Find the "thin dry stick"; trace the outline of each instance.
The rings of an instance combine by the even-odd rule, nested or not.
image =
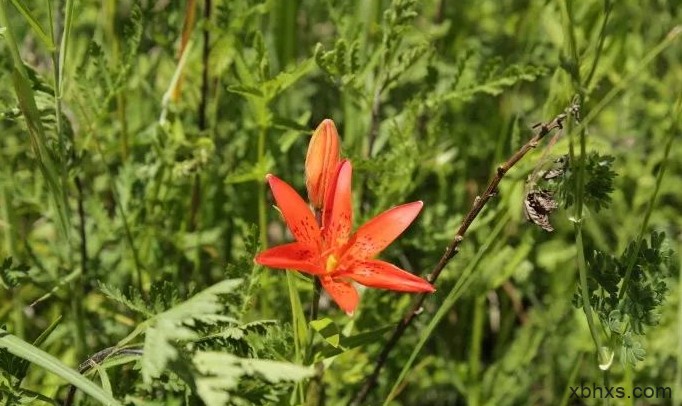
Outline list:
[[[498,167],[494,176],[489,183],[484,193],[476,197],[470,210],[464,218],[453,239],[427,279],[431,284],[435,282],[445,267],[456,254],[467,230],[491,198],[496,195],[498,186],[505,174],[531,150],[537,147],[540,141],[554,129],[562,129],[568,114],[575,114],[579,106],[574,103],[562,113],[549,122],[536,124],[533,128],[535,135],[505,162]],[[396,326],[391,336],[382,349],[376,361],[373,372],[367,377],[363,385],[349,405],[359,405],[363,403],[370,392],[376,385],[378,377],[391,351],[412,322],[423,310],[422,306],[429,293],[421,294],[410,310]]]
[[[81,267],[81,278],[89,278],[88,272],[87,239],[85,224],[84,193],[82,183],[80,177],[76,176],[75,178],[75,182],[78,193],[78,207],[79,223],[80,245]],[[88,286],[85,290],[89,290]]]
[[[212,7],[212,0],[205,0],[204,11],[204,21],[207,26],[203,31],[202,66],[201,100],[199,107],[199,128],[203,131],[208,127],[207,122],[207,108],[209,93],[209,77],[210,41],[210,26]]]
[[[143,350],[134,348],[119,348],[115,347],[109,347],[92,355],[79,366],[78,372],[83,374],[100,364],[109,357],[121,355],[130,355],[143,356]],[[74,385],[70,385],[67,395],[62,405],[65,406],[71,406],[73,403],[75,395],[77,389]]]

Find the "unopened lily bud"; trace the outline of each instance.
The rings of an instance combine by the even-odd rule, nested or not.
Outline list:
[[[314,208],[319,209],[321,208],[325,199],[327,192],[332,186],[340,160],[340,140],[334,122],[329,119],[325,119],[317,128],[314,132],[310,141],[306,157],[305,166],[306,185],[310,202]]]

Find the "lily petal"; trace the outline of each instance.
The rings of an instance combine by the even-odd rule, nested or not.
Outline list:
[[[318,263],[318,255],[309,245],[299,242],[295,242],[277,246],[266,250],[258,254],[255,258],[256,263],[273,268],[284,269],[293,269],[315,275],[323,274],[323,270]]]
[[[324,216],[324,225],[322,231],[322,238],[331,245],[341,245],[346,243],[350,235],[352,226],[352,203],[351,190],[352,168],[350,161],[345,160],[340,163],[334,185],[334,191],[328,195]]]
[[[326,197],[327,190],[333,187],[333,181],[337,171],[340,158],[340,141],[339,136],[333,121],[329,119],[325,119],[317,128],[314,132],[310,141],[305,161],[306,186],[308,191],[308,195],[312,205],[316,208],[321,208]]]
[[[350,246],[343,256],[346,259],[361,260],[370,259],[380,252],[396,239],[414,220],[423,206],[422,200],[410,203],[404,204],[390,209],[373,218],[358,229],[351,240]]]
[[[354,263],[351,269],[338,273],[338,277],[347,277],[365,286],[404,292],[434,292],[435,288],[425,280],[417,276],[399,268],[390,263],[378,260],[370,260]]]
[[[320,239],[320,230],[312,212],[305,202],[294,189],[285,182],[273,175],[269,174],[266,177],[276,202],[280,210],[289,229],[298,242],[304,243],[310,247],[318,248]]]
[[[351,315],[359,302],[359,297],[356,289],[351,283],[347,282],[333,280],[331,276],[327,275],[320,278],[322,286],[343,311]]]

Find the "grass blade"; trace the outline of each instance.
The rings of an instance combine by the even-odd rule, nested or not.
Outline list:
[[[43,43],[46,48],[50,51],[54,50],[55,45],[50,35],[47,34],[43,29],[41,25],[32,13],[20,1],[15,0],[11,0],[12,3],[19,12],[26,20],[33,30],[34,32]]]
[[[69,367],[53,356],[42,350],[1,329],[0,330],[0,348],[4,348],[8,351],[16,356],[26,360],[45,369],[58,376],[80,389],[84,392],[105,405],[120,405],[122,404],[108,394],[101,388],[76,371]]]
[[[52,199],[57,211],[60,230],[64,236],[69,237],[68,217],[66,199],[62,189],[66,185],[60,185],[57,165],[47,145],[47,138],[44,130],[32,87],[11,28],[6,10],[6,1],[2,0],[0,4],[0,23],[6,27],[5,36],[13,62],[12,80],[21,112],[25,119],[29,134],[32,149],[38,162],[40,169],[48,184]]]

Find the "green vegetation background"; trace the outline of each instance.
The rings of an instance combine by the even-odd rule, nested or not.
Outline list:
[[[253,266],[255,251],[288,240],[263,179],[271,171],[304,193],[303,162],[310,133],[323,118],[333,118],[340,131],[344,155],[354,160],[356,225],[391,206],[420,199],[426,206],[415,224],[382,257],[423,276],[435,265],[474,199],[500,164],[532,136],[531,125],[555,118],[580,95],[583,127],[569,119],[559,138],[548,139],[511,170],[464,240],[461,253],[447,266],[423,312],[392,353],[368,404],[575,404],[568,387],[581,384],[670,387],[678,403],[682,397],[682,305],[674,249],[680,244],[682,151],[679,143],[682,82],[681,9],[676,1],[401,0],[309,1],[46,1],[0,0],[0,259],[3,263],[0,293],[0,403],[52,403],[67,396],[67,382],[80,385],[75,404],[94,404],[112,397],[128,404],[317,403],[337,404],[349,401],[371,369],[390,329],[410,306],[412,296],[366,289],[358,312],[350,319],[323,296],[318,325],[305,322],[312,297],[312,282],[292,273]],[[562,207],[550,217],[556,231],[548,233],[526,221],[522,211],[527,177],[569,153],[574,176],[566,174],[557,196]],[[117,344],[129,349],[102,366],[85,367],[95,387],[68,372],[97,352]],[[581,267],[588,285],[600,349],[588,327],[579,284]],[[307,365],[326,359],[321,391],[310,370],[289,364]],[[623,400],[628,404],[669,404],[669,400]],[[608,373],[598,369],[598,349],[609,366]],[[632,268],[632,290],[622,288],[627,271]],[[632,241],[641,250],[622,253]],[[181,58],[182,33],[189,39]]]

